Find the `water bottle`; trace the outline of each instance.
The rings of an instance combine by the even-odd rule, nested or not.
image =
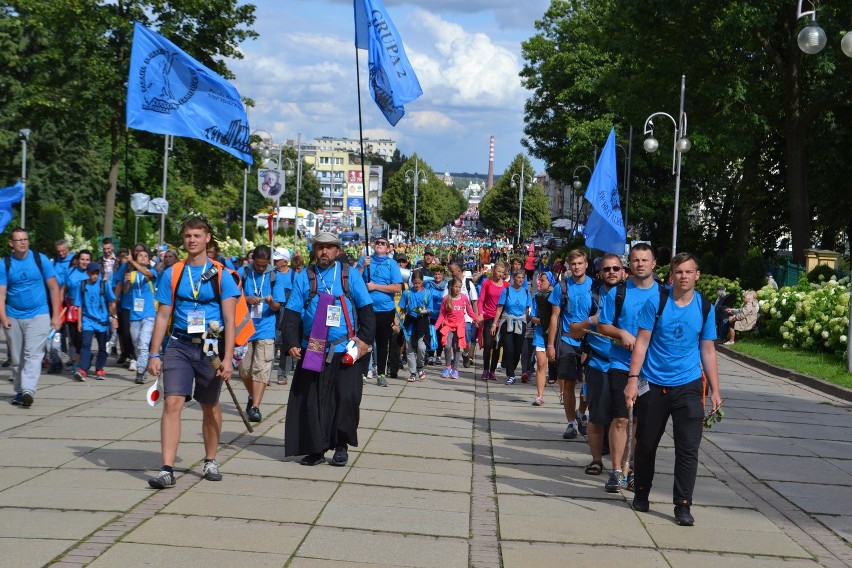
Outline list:
[[[47,343],[50,344],[53,340],[57,332],[57,330],[53,328],[51,328],[49,333],[47,337]]]
[[[355,361],[359,358],[357,342],[353,339],[347,343],[346,347],[346,351],[342,359],[342,364],[345,366],[349,366],[353,365]]]

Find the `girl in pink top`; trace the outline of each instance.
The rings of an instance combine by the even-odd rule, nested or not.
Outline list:
[[[441,341],[444,346],[444,354],[446,367],[441,377],[454,379],[458,379],[458,363],[461,351],[466,348],[465,320],[464,313],[476,320],[477,315],[474,311],[467,296],[461,294],[461,280],[454,278],[450,281],[448,293],[442,301],[438,318],[435,325],[436,329],[441,334]]]
[[[495,264],[492,271],[492,277],[484,282],[479,294],[478,304],[479,312],[484,319],[479,338],[483,351],[483,369],[482,380],[496,380],[496,370],[499,354],[499,350],[494,336],[489,333],[482,333],[483,329],[490,330],[496,313],[500,297],[504,289],[509,287],[509,282],[505,280],[507,273],[507,265],[502,261]]]

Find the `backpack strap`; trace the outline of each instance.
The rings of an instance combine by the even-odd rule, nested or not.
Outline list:
[[[591,289],[592,306],[589,313],[589,317],[594,316],[598,312],[601,299],[601,289],[603,285],[603,281],[595,279],[592,284]]]
[[[660,287],[660,305],[657,312],[654,325],[656,328],[656,323],[662,314],[666,303],[669,297],[669,289],[661,284]],[[700,297],[702,305],[702,331],[706,323],[707,319],[712,306],[708,300],[699,292],[695,291],[694,293]]]
[[[625,299],[626,295],[626,282],[623,282],[618,285],[616,290],[615,305],[615,311],[612,325],[615,327],[618,327],[618,323]]]

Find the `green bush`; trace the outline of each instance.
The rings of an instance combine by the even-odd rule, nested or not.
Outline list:
[[[835,270],[826,265],[817,265],[814,269],[809,272],[807,276],[808,282],[816,284],[822,281],[829,281],[831,278],[836,276]]]
[[[65,223],[64,208],[57,204],[45,204],[38,208],[37,213],[32,220],[32,237],[31,248],[52,257],[54,253],[54,244],[56,241],[64,238]]]
[[[766,281],[767,265],[760,251],[756,248],[748,251],[746,258],[743,260],[740,273],[740,278],[742,285],[745,289],[758,289],[762,288]]]

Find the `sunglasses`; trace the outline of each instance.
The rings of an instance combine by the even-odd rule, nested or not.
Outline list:
[[[390,244],[386,241],[377,241],[373,244],[376,245],[380,245],[387,246]]]
[[[612,267],[603,267],[600,272],[620,272],[623,268],[619,266],[616,266]]]

